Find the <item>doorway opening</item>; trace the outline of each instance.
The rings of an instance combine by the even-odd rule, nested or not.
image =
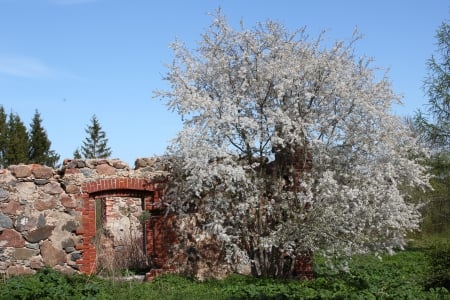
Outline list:
[[[153,266],[151,253],[148,250],[147,241],[148,231],[152,229],[147,221],[151,216],[151,210],[146,209],[146,203],[153,202],[153,193],[149,192],[141,193],[137,193],[120,195],[109,195],[102,193],[98,195],[94,195],[95,203],[95,247],[97,255],[96,268],[98,274],[107,276],[126,275],[138,275],[147,273]]]

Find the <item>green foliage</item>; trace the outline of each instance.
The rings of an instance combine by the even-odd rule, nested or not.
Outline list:
[[[73,154],[73,158],[76,159],[81,159],[82,157],[82,156],[78,147],[74,152]]]
[[[0,166],[4,168],[14,164],[25,163],[37,163],[51,167],[55,167],[60,157],[54,150],[50,150],[51,143],[45,130],[42,125],[42,120],[37,109],[31,123],[29,132],[20,118],[16,113],[10,113],[8,117],[0,104]]]
[[[103,130],[95,114],[91,119],[91,124],[86,127],[85,131],[88,135],[83,142],[81,149],[81,153],[84,158],[92,159],[103,158],[108,158],[111,154],[111,149],[107,146],[108,140],[106,134]],[[77,148],[74,157],[78,150]]]
[[[50,149],[51,145],[51,141],[49,140],[46,132],[42,125],[42,120],[38,111],[36,110],[30,126],[30,138],[29,161],[32,163],[36,163],[49,166],[54,168],[60,157],[56,152]]]
[[[450,290],[450,241],[446,241],[438,241],[432,244],[426,253],[426,258],[427,256],[429,266],[426,275],[426,288],[435,288],[444,287],[448,290]]]
[[[28,133],[26,127],[17,114],[10,113],[7,124],[6,138],[4,158],[4,165],[6,166],[14,164],[25,163],[29,163],[29,145],[30,145]]]
[[[440,152],[442,153],[437,154],[428,160],[428,166],[430,167],[430,171],[433,177],[431,178],[430,182],[433,188],[424,195],[425,199],[428,203],[424,208],[423,212],[424,220],[422,226],[422,230],[426,233],[442,233],[450,230],[450,153]]]
[[[0,106],[0,166],[6,166],[5,156],[6,154],[6,147],[8,127],[7,126],[7,116],[4,110],[3,106]]]
[[[167,274],[156,277],[151,283],[109,281],[94,276],[90,277],[82,275],[66,276],[49,269],[45,269],[32,276],[21,276],[8,279],[5,283],[0,283],[0,299],[141,299],[225,299],[229,300],[234,299],[344,299],[450,299],[450,294],[446,288],[437,284],[428,289],[423,286],[424,278],[429,278],[428,258],[430,254],[423,251],[411,250],[380,258],[366,255],[353,257],[350,263],[351,273],[329,268],[319,256],[316,260],[316,280],[307,281],[281,280],[251,277],[239,275],[232,275],[223,280],[207,280],[201,282],[177,275]],[[440,252],[434,256],[438,265],[448,262],[450,249],[448,242],[446,247],[438,247]],[[446,259],[441,258],[445,255]]]
[[[21,299],[23,300],[32,299],[109,299],[101,287],[101,281],[91,281],[89,277],[77,275],[71,277],[63,275],[51,269],[43,269],[33,276],[29,275],[14,277],[8,279],[5,285],[1,287],[0,295],[0,299]]]
[[[450,96],[449,92],[450,78],[450,24],[443,22],[437,31],[436,37],[437,43],[437,48],[436,55],[434,55],[427,61],[428,73],[424,85],[429,100],[426,114],[419,112],[416,117],[416,121],[419,127],[424,133],[425,140],[432,143],[436,148],[450,150]]]

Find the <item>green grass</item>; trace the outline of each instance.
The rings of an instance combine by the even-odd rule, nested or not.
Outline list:
[[[429,269],[427,257],[422,248],[398,253],[392,256],[384,256],[381,260],[373,256],[359,256],[353,257],[350,263],[351,273],[330,270],[320,259],[316,259],[316,279],[311,281],[293,281],[266,279],[261,279],[237,275],[233,275],[223,280],[211,280],[199,282],[181,276],[169,275],[163,275],[156,278],[150,283],[108,281],[97,277],[78,276],[65,276],[49,269],[45,269],[32,276],[21,276],[8,279],[0,284],[0,299],[128,299],[212,299],[216,300],[225,299],[360,299],[450,299],[450,295],[447,290],[437,287],[430,289],[425,288],[426,279]]]

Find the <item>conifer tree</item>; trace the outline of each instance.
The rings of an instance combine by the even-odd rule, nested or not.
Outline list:
[[[73,158],[76,159],[81,159],[82,157],[82,156],[78,147],[74,152],[73,154]]]
[[[425,112],[419,111],[416,117],[416,126],[420,132],[423,141],[429,146],[432,151],[432,155],[428,161],[429,169],[433,176],[431,180],[433,190],[427,193],[426,197],[429,202],[424,211],[424,220],[421,227],[424,232],[445,233],[450,230],[450,117],[450,24],[444,21],[436,31],[437,47],[436,51],[427,62],[428,73],[424,82],[424,87],[428,100]]]
[[[17,114],[10,113],[8,118],[6,139],[4,160],[5,166],[22,163],[29,163],[29,146],[30,144],[28,134],[26,127]]]
[[[420,111],[416,117],[416,122],[418,126],[423,132],[426,141],[436,148],[450,153],[450,96],[449,92],[450,80],[450,24],[443,22],[437,31],[436,37],[437,41],[437,48],[436,55],[434,55],[427,61],[428,73],[424,83],[424,87],[429,100],[426,114]]]
[[[7,115],[4,110],[3,106],[0,106],[0,165],[2,167],[6,167],[5,160],[6,143],[7,139]]]
[[[29,160],[30,162],[50,166],[54,168],[60,157],[54,150],[50,150],[51,142],[48,138],[46,131],[42,126],[42,120],[40,116],[40,113],[36,110],[30,126],[30,139]]]
[[[81,153],[84,158],[92,159],[105,158],[109,157],[111,154],[111,150],[108,146],[108,140],[106,137],[106,133],[102,129],[100,124],[96,116],[97,115],[93,115],[91,119],[91,124],[86,127],[85,131],[88,135],[83,143],[83,145],[81,148]]]

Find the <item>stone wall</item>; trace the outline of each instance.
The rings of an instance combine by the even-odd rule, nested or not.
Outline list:
[[[233,272],[250,274],[250,262],[244,262],[231,266],[224,262],[224,252],[219,242],[205,232],[199,222],[203,217],[197,213],[181,216],[168,213],[162,201],[171,169],[169,160],[157,158],[142,158],[136,160],[134,170],[118,159],[104,160],[65,160],[61,168],[56,170],[42,165],[14,165],[6,169],[0,169],[0,275],[32,274],[43,267],[50,267],[68,274],[79,272],[87,274],[127,268],[151,270],[147,274],[147,280],[165,272],[183,272],[199,279],[212,277],[221,278]],[[312,278],[311,252],[296,259],[295,275],[300,278]],[[297,168],[304,171],[304,165]]]
[[[92,274],[96,267],[97,254],[94,237],[100,232],[96,229],[95,200],[104,206],[105,211],[102,234],[109,232],[113,251],[119,251],[126,241],[125,232],[138,232],[137,239],[142,238],[143,234],[138,219],[145,207],[150,208],[156,207],[155,203],[141,203],[147,201],[155,202],[161,198],[157,191],[162,190],[161,183],[165,181],[168,175],[167,168],[160,159],[137,159],[135,169],[131,170],[128,165],[117,159],[111,160],[65,160],[62,167],[57,170],[41,165],[14,165],[0,171],[0,273],[11,275],[33,273],[46,266],[51,267],[69,274],[79,271]]]

